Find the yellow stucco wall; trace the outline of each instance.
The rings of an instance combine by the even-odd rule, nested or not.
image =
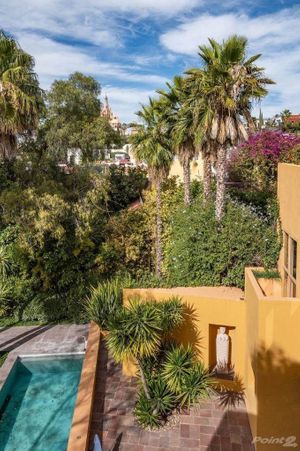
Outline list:
[[[185,303],[193,310],[192,316],[195,327],[194,329],[192,324],[186,324],[176,332],[176,337],[181,343],[186,344],[190,343],[198,349],[201,356],[207,367],[213,363],[212,360],[213,356],[208,353],[212,350],[212,342],[210,347],[208,342],[214,340],[214,326],[228,326],[232,344],[232,353],[236,374],[244,374],[244,343],[245,337],[244,333],[245,323],[245,302],[239,298],[244,295],[241,290],[218,287],[214,288],[208,287],[200,287],[198,288],[153,289],[128,289],[124,290],[124,296],[125,304],[129,297],[139,295],[143,298],[158,301],[164,300],[174,296],[180,296]],[[129,364],[125,370],[128,375],[133,371]]]
[[[297,296],[300,297],[300,217],[300,165],[288,164],[280,163],[278,167],[278,197],[280,209],[280,217],[282,230],[288,233],[292,238],[298,242],[297,253],[297,266],[298,270],[296,292]],[[279,262],[279,269],[281,274],[283,274],[282,268],[283,258],[282,253]]]
[[[270,297],[264,296],[260,287],[251,270],[247,268],[245,284],[246,318],[247,327],[245,333],[247,334],[245,355],[246,359],[245,372],[246,403],[253,435],[263,437],[283,437],[296,436],[297,442],[300,449],[300,336],[299,332],[300,318],[300,299],[275,296]],[[271,449],[275,451],[282,449],[282,444],[271,443],[273,444],[257,444],[257,450]]]
[[[203,178],[203,160],[200,154],[199,157],[191,162],[191,180],[202,180]],[[184,181],[183,180],[183,169],[178,159],[176,157],[173,162],[170,171],[170,176],[176,176],[178,177],[180,182]]]

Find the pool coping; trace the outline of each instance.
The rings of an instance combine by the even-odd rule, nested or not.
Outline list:
[[[101,335],[99,327],[93,322],[91,322],[89,330],[86,352],[84,358],[80,381],[79,383],[77,397],[73,415],[72,423],[69,436],[67,451],[87,451],[89,447],[90,430],[95,389],[97,365],[100,348],[100,337]]]

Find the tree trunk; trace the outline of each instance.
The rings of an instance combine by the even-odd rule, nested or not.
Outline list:
[[[186,206],[190,206],[191,202],[191,183],[190,164],[190,159],[186,158],[185,158],[183,162],[183,174],[184,194],[184,202]]]
[[[210,196],[211,192],[211,160],[210,155],[209,153],[205,153],[204,158],[204,170],[203,179],[204,199],[204,203],[205,201],[206,203]]]
[[[16,158],[17,152],[17,142],[15,136],[13,135],[6,134],[0,133],[0,159],[5,160],[11,161]]]
[[[249,134],[251,134],[255,133],[255,123],[252,117],[250,112],[246,110],[244,112],[245,119],[246,119],[249,132]]]
[[[156,275],[159,279],[161,277],[162,255],[162,241],[161,243],[162,235],[162,227],[161,208],[162,204],[161,197],[161,181],[157,179],[156,186]]]
[[[151,398],[150,395],[149,390],[145,376],[141,362],[138,359],[138,365],[140,373],[141,379],[141,380],[145,394],[148,400],[152,399]]]
[[[226,164],[226,146],[222,146],[218,149],[217,158],[217,180],[216,199],[215,210],[216,218],[219,222],[222,218],[224,213],[225,203],[225,186]]]

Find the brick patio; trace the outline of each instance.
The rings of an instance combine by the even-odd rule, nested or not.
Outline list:
[[[179,415],[176,419],[175,425],[166,430],[150,432],[141,430],[135,423],[132,412],[135,403],[136,385],[135,379],[123,376],[119,365],[115,364],[107,355],[105,347],[101,344],[100,358],[98,364],[96,389],[91,429],[91,441],[97,432],[102,441],[103,451],[114,451],[118,450],[135,451],[191,450],[232,451],[251,451],[255,449],[251,444],[252,438],[247,415],[243,405],[231,410],[221,408],[216,400],[206,401],[194,408],[189,413]]]

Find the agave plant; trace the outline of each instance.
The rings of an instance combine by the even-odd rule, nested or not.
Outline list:
[[[177,402],[176,397],[171,391],[164,380],[159,376],[153,378],[149,383],[149,387],[152,401],[154,402],[152,404],[155,412],[160,412],[164,416],[168,415],[175,407]]]

